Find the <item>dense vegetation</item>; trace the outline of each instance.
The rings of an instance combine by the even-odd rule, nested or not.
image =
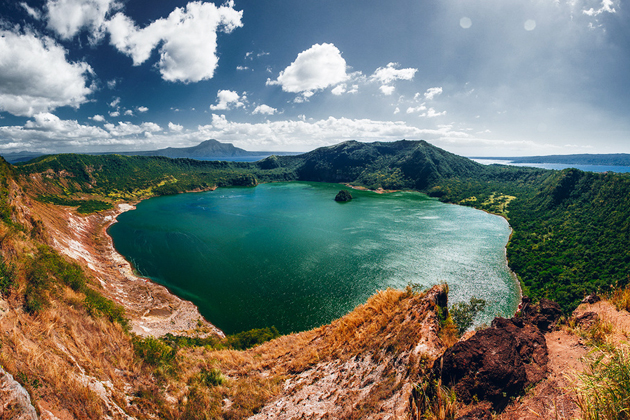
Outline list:
[[[16,172],[29,181],[32,174],[41,174],[47,188],[61,200],[71,200],[83,196],[105,197],[110,200],[136,198],[223,186],[248,186],[263,182],[300,180],[350,183],[376,189],[413,189],[425,192],[444,201],[475,207],[507,217],[514,231],[507,250],[510,267],[517,273],[525,293],[535,298],[545,297],[558,301],[566,312],[573,309],[585,294],[615,286],[622,286],[629,282],[628,267],[630,255],[626,240],[630,235],[630,176],[623,174],[595,174],[572,169],[558,171],[500,166],[484,166],[437,148],[423,141],[406,141],[365,144],[351,141],[296,156],[272,156],[255,163],[212,162],[154,157],[62,155],[42,157],[15,168]]]

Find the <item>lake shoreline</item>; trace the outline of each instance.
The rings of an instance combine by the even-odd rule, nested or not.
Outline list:
[[[31,206],[36,207],[50,234],[49,244],[59,252],[74,260],[90,272],[100,286],[94,288],[123,307],[130,322],[131,332],[140,336],[152,336],[159,337],[168,334],[205,337],[210,336],[225,337],[224,333],[204,318],[193,303],[177,296],[165,287],[149,279],[138,276],[130,263],[114,247],[113,240],[106,230],[117,221],[117,217],[124,212],[134,209],[138,202],[124,202],[116,204],[115,208],[88,215],[79,215],[73,208],[42,203],[32,200]]]
[[[495,264],[503,264],[503,269],[501,270],[505,273],[501,276],[505,276],[501,281],[501,283],[495,283],[498,285],[495,287],[507,287],[505,286],[498,286],[503,284],[507,285],[511,284],[511,286],[506,286],[510,289],[514,291],[509,294],[509,300],[500,299],[496,301],[502,308],[500,313],[505,314],[511,313],[511,311],[515,311],[517,306],[520,301],[522,295],[522,291],[520,285],[516,279],[514,274],[509,268],[507,264],[505,245],[505,243],[501,246],[503,247],[502,256],[501,258],[496,260]],[[233,330],[236,331],[233,327],[226,326],[233,322],[237,322],[230,319],[225,326],[225,318],[222,322],[221,319],[231,315],[223,311],[219,310],[220,317],[215,320],[215,316],[208,312],[202,304],[200,311],[205,310],[204,314],[207,320],[211,322],[216,322],[220,325],[224,325],[224,327],[228,329],[225,330],[229,332]],[[132,245],[128,241],[132,239],[120,239],[125,237],[120,237],[115,235],[119,240],[123,240],[123,243],[126,244],[122,249],[125,254],[129,254],[129,246],[139,246],[137,245]],[[182,284],[180,285],[178,282],[172,283],[173,287],[177,288],[181,287],[185,290],[189,290]],[[431,272],[427,272],[429,273],[423,278],[427,279],[438,278],[431,274]],[[168,290],[170,282],[166,278],[164,281],[165,286],[160,286],[165,288]],[[188,296],[186,294],[182,295],[180,290],[175,291],[170,291],[174,295]],[[395,191],[383,190],[379,193],[383,194],[386,192],[388,193],[399,192],[401,191]],[[356,190],[361,190],[370,192],[374,192],[366,188],[360,187]],[[509,229],[509,232],[505,232],[510,236],[512,231],[508,223],[506,231]],[[244,325],[238,328],[246,329],[253,328],[258,326],[250,327]],[[215,292],[214,296],[210,295],[211,299],[218,299]],[[453,298],[457,301],[462,298],[457,296]],[[205,295],[200,294],[197,296],[208,296],[207,290]],[[140,257],[137,256],[132,256],[132,260]],[[194,278],[189,275],[191,274],[185,274],[188,276],[185,278]],[[356,187],[350,185],[346,184],[346,186],[351,187]],[[409,191],[415,193],[419,193],[416,191]],[[117,215],[124,213],[120,211]],[[404,273],[401,273],[402,276],[405,277]],[[146,279],[144,280],[151,281],[150,279]],[[518,302],[514,303],[514,302],[518,299]],[[216,306],[212,306],[212,308],[216,308]],[[276,322],[271,320],[268,322]],[[266,183],[261,183],[262,186]],[[516,281],[516,284],[511,282]],[[400,289],[400,286],[395,287]],[[117,252],[120,257],[121,254]],[[385,285],[384,288],[389,286]],[[338,186],[332,188],[338,188]],[[420,194],[424,196],[426,194]],[[164,256],[160,257],[164,259]],[[198,290],[198,292],[204,293],[202,292]],[[408,278],[413,278],[412,276]],[[507,281],[509,283],[504,283]],[[125,251],[125,247],[127,248]],[[273,184],[275,183],[270,183]],[[135,254],[130,254],[133,255]],[[154,275],[156,274],[151,274]],[[222,278],[224,277],[219,277]],[[493,283],[488,283],[491,284]],[[495,286],[490,286],[493,287]],[[212,309],[215,310],[217,309]],[[332,318],[335,319],[337,318]],[[238,324],[233,324],[236,325]],[[268,324],[271,325],[273,324]]]

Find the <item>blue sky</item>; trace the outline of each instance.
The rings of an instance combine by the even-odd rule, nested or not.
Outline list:
[[[362,141],[392,141],[402,139],[423,139],[452,152],[468,156],[507,156],[582,153],[630,153],[630,26],[627,5],[618,0],[365,0],[249,0],[218,2],[163,0],[0,0],[0,153],[13,151],[68,152],[142,150],[189,146],[211,138],[251,150],[280,151],[306,151],[352,139]]]

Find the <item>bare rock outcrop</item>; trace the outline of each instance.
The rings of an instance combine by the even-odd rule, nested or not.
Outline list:
[[[556,323],[560,313],[560,307],[554,302],[544,300],[538,305],[533,305],[527,300],[522,316],[510,319],[495,318],[490,328],[478,332],[467,340],[459,342],[447,350],[444,354],[434,365],[434,373],[447,385],[453,387],[459,399],[467,403],[479,400],[491,402],[495,410],[501,410],[506,406],[511,398],[521,393],[526,387],[543,379],[547,374],[548,350],[543,331],[547,331]]]
[[[0,367],[0,419],[27,420],[37,420],[38,418],[35,408],[32,406],[29,394],[13,377],[13,376]]]
[[[562,311],[559,304],[544,298],[536,305],[532,303],[531,299],[527,297],[522,297],[522,303],[521,316],[525,321],[537,326],[543,333],[552,330],[562,313]]]

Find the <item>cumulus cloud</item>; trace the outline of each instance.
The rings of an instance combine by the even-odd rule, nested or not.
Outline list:
[[[394,93],[395,87],[390,85],[381,85],[379,89],[383,94],[388,96]]]
[[[602,0],[601,3],[600,8],[596,9],[592,7],[589,9],[583,11],[584,14],[590,16],[597,16],[603,13],[616,13],[616,9],[615,9],[613,0]]]
[[[283,91],[294,93],[311,93],[346,81],[349,77],[347,73],[347,67],[346,62],[338,48],[332,44],[326,43],[314,45],[310,48],[298,54],[297,59],[281,72],[276,80],[267,79],[266,85],[277,85],[281,86]]]
[[[63,39],[71,39],[81,30],[85,28],[90,30],[93,39],[100,39],[103,34],[103,30],[107,15],[112,11],[116,10],[122,6],[117,0],[48,0],[46,7],[47,15],[48,27],[57,33]]]
[[[422,112],[427,110],[427,108],[424,103],[417,107],[408,107],[406,111],[407,114],[413,113]]]
[[[217,105],[210,105],[210,110],[226,110],[234,108],[239,108],[244,106],[244,104],[241,100],[241,96],[237,92],[228,90],[219,90],[217,94]]]
[[[41,17],[41,12],[31,7],[26,3],[21,1],[20,6],[24,8],[29,15],[38,21]]]
[[[153,133],[162,131],[162,128],[157,124],[150,122],[145,122],[139,125],[137,125],[127,122],[118,122],[118,124],[114,124],[110,123],[104,125],[105,128],[111,135],[119,137],[136,135],[140,134]]]
[[[166,18],[157,20],[140,30],[131,19],[122,13],[118,13],[105,25],[110,35],[111,42],[118,50],[131,57],[134,65],[139,65],[149,59],[152,51],[159,45],[160,60],[157,65],[164,80],[190,83],[212,78],[218,63],[217,48],[217,30],[228,33],[241,26],[242,11],[234,11],[234,2],[231,1],[217,8],[213,3],[191,2],[184,8],[177,8]]]
[[[4,126],[0,127],[0,136],[3,140],[0,148],[7,149],[22,150],[30,148],[45,151],[52,151],[48,148],[52,145],[63,145],[64,143],[76,145],[81,144],[86,144],[90,142],[98,142],[110,136],[106,131],[100,128],[80,124],[74,120],[62,120],[53,114],[44,112],[35,114],[24,126]]]
[[[137,109],[138,112],[143,113],[147,112],[150,109],[147,107],[143,106],[139,106]]]
[[[129,116],[133,116],[133,111],[131,110],[126,110],[124,113],[124,115]]]
[[[277,111],[277,109],[272,107],[265,104],[260,104],[262,105],[257,106],[252,113],[253,114],[274,115]]]
[[[174,132],[180,132],[182,131],[184,127],[181,125],[170,122],[168,124],[169,130],[170,130]]]
[[[92,117],[90,117],[93,121],[102,122],[106,121],[105,120],[105,117],[97,114]]]
[[[109,103],[109,106],[113,108],[117,108],[119,105],[121,101],[120,97],[117,97],[113,99],[111,103]]]
[[[213,114],[211,125],[199,126],[195,136],[200,139],[213,138],[222,141],[229,141],[251,150],[302,150],[309,148],[335,144],[345,140],[374,141],[378,140],[382,141],[406,139],[434,139],[443,138],[470,137],[468,133],[454,130],[452,126],[443,126],[436,129],[423,129],[409,125],[401,121],[382,121],[366,119],[355,119],[330,117],[322,120],[301,120],[268,121],[256,124],[229,121],[224,115]]]
[[[346,85],[344,84],[340,84],[331,90],[331,93],[338,96],[341,95],[346,92]]]
[[[414,76],[418,69],[413,68],[396,69],[400,65],[399,64],[390,62],[386,67],[379,67],[374,73],[371,77],[372,80],[375,80],[383,84],[389,84],[397,80],[412,80]]]
[[[385,67],[378,67],[369,80],[381,84],[380,89],[383,94],[390,95],[395,91],[393,84],[396,80],[413,80],[414,76],[417,71],[415,68],[408,68],[398,69],[399,64],[391,62]]]
[[[424,94],[425,99],[429,100],[433,100],[436,96],[441,95],[443,91],[442,87],[432,87],[434,88],[429,88]]]
[[[37,113],[50,111],[62,106],[71,106],[77,108],[87,101],[87,96],[92,93],[92,88],[87,86],[88,78],[93,72],[91,67],[85,62],[70,63],[66,59],[66,51],[51,39],[46,37],[40,39],[31,33],[20,34],[5,30],[0,30],[0,110],[19,116],[31,116]]]
[[[111,117],[115,118],[120,116],[120,112],[116,111],[112,111],[114,112],[109,112],[110,117]]]
[[[429,118],[433,118],[435,117],[442,116],[446,115],[446,111],[437,112],[434,108],[429,108],[426,113],[426,114],[420,116],[425,116]]]

